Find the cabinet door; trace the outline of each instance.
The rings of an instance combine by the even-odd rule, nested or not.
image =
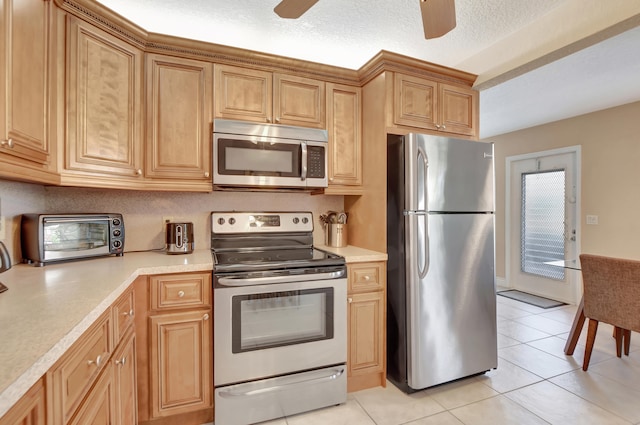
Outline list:
[[[92,389],[83,403],[78,410],[76,416],[67,425],[112,425],[117,424],[115,405],[115,393],[113,375],[113,368],[110,364],[104,371],[95,385]]]
[[[135,343],[135,335],[132,328],[123,339],[121,344],[115,353],[111,361],[114,369],[115,405],[116,417],[119,421],[112,425],[137,425],[137,397]]]
[[[45,402],[45,393],[43,380],[41,379],[0,419],[0,425],[46,425]]]
[[[151,54],[147,56],[147,103],[147,124],[146,128],[147,136],[145,173],[148,178],[209,180],[211,163],[210,157],[213,84],[213,64],[205,62]]]
[[[214,95],[215,101],[215,109],[214,113],[216,118],[233,119],[265,123],[272,122],[272,97],[273,89],[272,74],[269,72],[215,64],[215,91]]]
[[[275,123],[325,129],[325,83],[311,79],[280,74],[274,74],[274,107]]]
[[[65,157],[65,169],[122,176],[142,176],[141,164],[142,130],[142,82],[143,56],[141,51],[77,18],[69,17],[67,38],[68,60],[67,102],[68,136]]]
[[[348,356],[348,377],[372,373],[378,373],[384,371],[384,334],[383,330],[384,324],[384,291],[349,295],[348,340],[349,351]]]
[[[394,79],[394,123],[397,125],[403,125],[425,129],[438,130],[438,88],[436,82],[431,81],[416,77],[396,73]]]
[[[476,123],[478,119],[478,96],[477,91],[467,88],[444,84],[439,84],[440,110],[441,117],[438,122],[442,125],[441,130],[451,133],[473,136],[477,136],[477,127]]]
[[[0,55],[2,59],[0,63],[0,154],[10,155],[12,159],[18,163],[31,163],[44,165],[46,169],[55,169],[55,164],[51,161],[49,123],[51,82],[50,33],[52,2],[41,0],[4,0],[0,5]]]
[[[362,186],[361,125],[361,88],[332,84],[327,84],[327,123],[329,137],[328,174],[329,186]]]
[[[212,407],[212,340],[211,309],[188,312],[174,313],[150,316],[149,356],[150,360],[151,411],[152,417],[163,417]]]

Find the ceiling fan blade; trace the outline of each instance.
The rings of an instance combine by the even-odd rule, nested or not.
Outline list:
[[[456,26],[455,5],[454,0],[420,0],[420,5],[425,37],[427,39],[437,38],[442,36],[452,30]]]
[[[319,0],[283,0],[274,8],[274,12],[282,18],[295,19],[299,18],[303,14],[315,4]]]

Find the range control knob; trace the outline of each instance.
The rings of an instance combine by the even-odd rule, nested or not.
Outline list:
[[[302,219],[302,223],[305,224],[307,224],[309,220],[308,219],[307,217],[303,217]]]
[[[231,217],[233,218],[229,218],[229,223],[230,225],[234,225],[236,221],[235,218]]]
[[[299,219],[298,217],[294,217],[293,219],[293,223],[296,224],[298,224],[300,220]]]
[[[221,217],[217,219],[217,221],[219,225],[223,225],[225,223],[225,219]]]

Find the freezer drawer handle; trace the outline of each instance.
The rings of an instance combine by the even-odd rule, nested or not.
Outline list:
[[[344,367],[339,369],[329,370],[327,375],[304,380],[287,383],[270,387],[246,391],[236,391],[232,390],[226,391],[222,391],[218,394],[224,398],[253,396],[268,393],[284,390],[288,387],[296,385],[325,382],[337,379],[344,373]]]
[[[345,273],[343,270],[326,273],[318,273],[306,275],[268,276],[270,277],[245,278],[223,277],[219,278],[218,282],[220,285],[233,287],[240,286],[247,286],[263,284],[268,284],[294,282],[312,281],[330,279],[337,279],[343,277]]]
[[[407,216],[411,216],[426,215],[429,213],[425,211],[405,211],[404,210],[403,215]]]

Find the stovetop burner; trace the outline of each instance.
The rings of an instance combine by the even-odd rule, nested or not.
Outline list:
[[[313,247],[313,221],[311,212],[272,212],[267,213],[213,212],[211,217],[212,227],[212,237],[211,242],[215,271],[220,272],[271,270],[297,268],[345,265],[344,258],[334,254]]]

